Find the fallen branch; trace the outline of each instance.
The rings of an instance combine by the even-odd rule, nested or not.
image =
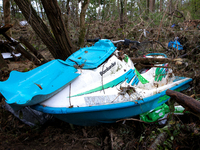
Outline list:
[[[142,63],[138,64],[141,65],[143,67],[150,67],[163,68],[172,68],[169,66],[160,66],[150,65],[140,64]]]
[[[159,122],[163,120],[166,120],[166,118],[164,118],[151,122],[146,122],[138,119],[132,118],[128,118],[126,119],[121,119],[116,121],[116,122],[127,121],[137,121],[142,123],[151,124]]]
[[[185,108],[186,111],[189,111],[196,114],[198,116],[200,116],[200,102],[196,100],[189,96],[183,94],[179,92],[173,91],[168,89],[166,92],[167,95],[171,97],[175,98],[176,101]]]
[[[16,49],[16,50],[22,54],[22,55],[31,61],[35,62],[34,63],[34,64],[39,65],[41,65],[41,61],[39,60],[33,55],[27,51],[19,44],[15,47]]]
[[[163,132],[159,134],[155,140],[148,149],[149,150],[156,150],[158,147],[160,145],[165,141],[168,136],[168,133],[167,132]],[[166,126],[169,128],[172,126],[169,124]]]
[[[167,63],[174,62],[182,62],[183,60],[181,58],[177,59],[163,58],[136,58],[132,57],[130,58],[133,62],[134,63],[142,63],[146,64],[144,63],[157,64]]]
[[[41,61],[39,60],[33,55],[27,51],[21,46],[19,42],[15,40],[10,37],[5,33],[1,33],[7,40],[11,42],[11,44],[15,46],[15,47],[18,52],[22,53],[22,55],[24,55],[28,60],[29,58],[29,60],[34,62],[34,64],[39,65],[41,65]],[[13,49],[14,52],[14,48],[10,47],[12,49]]]
[[[14,26],[11,24],[8,24],[4,25],[4,26],[0,28],[0,34],[3,34],[11,28]]]
[[[24,37],[20,37],[20,39],[19,39],[21,43],[22,43],[36,56],[42,63],[46,63],[48,61],[33,47]]]
[[[157,63],[165,63],[173,61],[171,60],[173,59],[165,58],[133,58],[132,56],[131,61],[132,59],[133,63],[154,63],[152,64]]]

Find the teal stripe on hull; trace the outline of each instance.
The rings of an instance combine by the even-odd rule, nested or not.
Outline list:
[[[104,89],[111,88],[123,82],[131,76],[129,76],[130,74],[133,70],[131,69],[123,75],[112,81],[108,83],[93,89],[89,90],[85,92],[82,92],[82,93],[70,96],[70,97],[74,97],[83,95],[88,94],[95,92],[100,91]]]

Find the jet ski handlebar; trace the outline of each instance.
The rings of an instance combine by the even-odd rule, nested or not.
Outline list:
[[[87,39],[87,42],[97,42],[101,39],[100,38],[97,38],[93,39]]]

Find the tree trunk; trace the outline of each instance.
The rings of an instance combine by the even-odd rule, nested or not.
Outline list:
[[[173,13],[172,12],[172,0],[168,0],[169,4],[169,14]]]
[[[99,7],[98,12],[98,18],[100,22],[101,20],[101,0],[98,0]]]
[[[36,12],[29,1],[27,0],[14,0],[15,2],[18,6],[22,12],[24,16],[28,22],[32,27],[33,29],[47,47],[53,56],[53,57],[57,59],[62,59],[64,60],[70,55],[67,51],[66,53],[66,49],[62,50],[50,32],[47,27],[42,20],[37,14]]]
[[[141,15],[143,10],[142,9],[140,4],[141,4],[140,0],[138,0],[137,3],[138,7],[139,15]]]
[[[112,15],[114,19],[115,18],[118,16],[117,4],[117,1],[114,0],[112,3],[112,7],[111,5],[113,13]]]
[[[119,17],[120,15],[120,3],[119,5],[120,1],[121,0],[117,0],[117,10],[119,13]]]
[[[13,0],[11,0],[11,14],[15,19],[16,10],[13,3]]]
[[[123,5],[123,0],[120,1],[121,6],[120,13],[120,27],[123,28],[124,16],[124,5],[123,7],[124,3]]]
[[[41,1],[39,1],[40,9],[41,13],[40,11],[43,21],[44,20],[46,19],[44,13]]]
[[[80,26],[79,20],[79,16],[78,12],[79,8],[79,4],[78,0],[77,0],[75,13],[76,17],[76,22],[77,20],[76,25],[79,26]]]
[[[149,0],[146,0],[146,13],[148,16],[149,12]]]
[[[76,16],[76,10],[75,12],[76,4],[76,0],[72,0],[70,5],[70,9],[71,13],[70,14],[70,18],[74,18],[72,19],[70,19],[70,20],[74,26],[75,28],[77,24],[75,23],[78,22],[74,19]]]
[[[150,0],[149,3],[149,9],[151,13],[155,11],[155,0]]]
[[[127,0],[124,0],[124,21],[127,22],[128,21],[127,14]]]
[[[11,24],[10,9],[10,4],[9,0],[3,0],[3,6],[4,18],[5,26],[7,24]],[[5,33],[9,36],[11,36],[11,30],[9,30]]]
[[[162,12],[163,8],[163,0],[160,0],[160,12]]]
[[[65,11],[66,9],[64,16],[64,23],[66,27],[67,31],[69,31],[69,22],[68,24],[69,20],[69,16],[70,12],[69,1],[71,0],[67,0],[65,7]]]
[[[50,0],[52,1],[46,0],[41,0],[46,13],[51,26],[53,32],[60,49],[58,53],[58,55],[62,55],[65,57],[62,57],[63,59],[64,60],[71,55],[74,51],[73,45],[72,44],[65,26],[64,22],[62,18],[61,11],[58,5],[57,0]]]
[[[86,30],[85,23],[85,17],[86,11],[88,7],[89,3],[89,0],[84,0],[84,2],[82,4],[80,16],[80,29],[79,42],[79,46],[82,47],[84,46],[84,42]]]

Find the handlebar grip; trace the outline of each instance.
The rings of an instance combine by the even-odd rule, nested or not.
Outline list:
[[[138,47],[140,44],[140,42],[136,41],[132,41],[128,39],[125,39],[124,42],[125,45],[129,45],[131,43],[136,43]]]
[[[87,39],[87,42],[97,42],[101,39],[100,38],[97,38],[93,39]]]

